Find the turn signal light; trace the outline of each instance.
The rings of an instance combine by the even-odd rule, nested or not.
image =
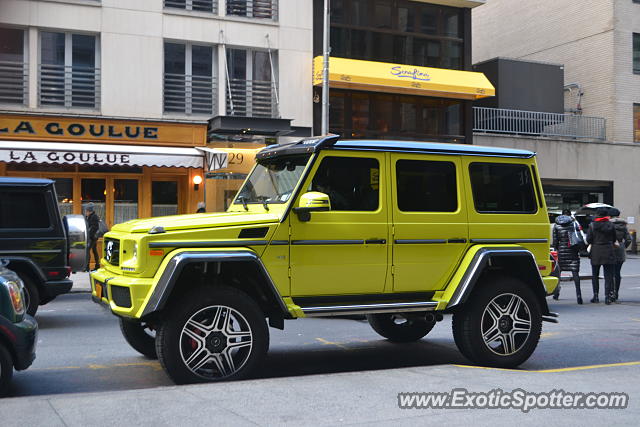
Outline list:
[[[164,251],[160,249],[151,249],[149,253],[150,256],[162,256],[164,255]]]
[[[12,281],[6,283],[9,291],[11,302],[16,313],[20,315],[24,313],[24,304],[21,291],[17,283]]]

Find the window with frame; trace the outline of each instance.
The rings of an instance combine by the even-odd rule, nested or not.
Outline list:
[[[311,191],[317,191],[327,194],[330,199],[332,211],[376,211],[379,206],[379,178],[380,168],[378,160],[371,158],[338,157],[328,156],[323,159],[314,176],[311,187]]]
[[[217,13],[218,4],[218,0],[164,0],[164,8],[175,9],[180,9],[190,11],[206,12]]]
[[[476,211],[480,213],[531,214],[537,212],[537,204],[530,170],[528,165],[500,163],[472,163],[469,168],[472,191]]]
[[[23,29],[9,28],[0,28],[0,103],[17,104],[26,104],[28,96],[28,65],[26,61],[27,41],[26,33]]]
[[[640,74],[640,33],[633,33],[633,72],[636,74]]]
[[[404,212],[456,212],[458,207],[458,196],[455,164],[451,162],[441,161],[409,160],[397,160],[396,165],[396,185],[398,209]]]
[[[230,48],[226,50],[226,63],[228,75],[226,97],[227,114],[232,116],[265,117],[273,118],[278,116],[278,100],[277,87],[274,77],[277,73],[277,57],[274,52],[263,50],[254,50]]]
[[[164,113],[197,114],[212,115],[215,110],[214,106],[217,99],[216,82],[214,70],[215,64],[213,47],[188,43],[164,42]]]
[[[273,20],[277,19],[277,12],[278,0],[226,0],[226,14],[230,16],[238,16],[262,19],[269,19]]]
[[[0,229],[45,229],[51,226],[47,204],[44,193],[31,191],[5,191],[0,191]]]
[[[100,72],[99,63],[98,40],[95,35],[41,31],[40,35],[39,97],[40,106],[59,106],[69,108],[97,109],[100,105]]]
[[[332,55],[362,60],[390,62],[421,66],[456,69],[464,69],[464,52],[463,16],[462,9],[434,4],[426,4],[404,0],[338,0],[331,3],[331,27]]]

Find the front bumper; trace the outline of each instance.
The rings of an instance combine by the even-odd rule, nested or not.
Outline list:
[[[95,271],[90,274],[91,289],[93,301],[106,306],[117,316],[129,318],[139,318],[146,304],[152,288],[154,280],[153,278],[138,278],[120,275],[115,274],[103,268]]]
[[[7,340],[13,348],[14,362],[14,368],[17,370],[23,370],[28,368],[34,362],[36,355],[35,351],[36,349],[38,325],[36,321],[31,315],[25,315],[24,319],[18,323],[13,323],[0,315],[0,334],[4,334]]]

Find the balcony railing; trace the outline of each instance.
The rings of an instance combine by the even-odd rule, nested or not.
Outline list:
[[[214,112],[214,103],[217,98],[217,86],[215,78],[208,76],[197,76],[189,75],[164,73],[164,111],[167,113],[200,114],[212,115]]]
[[[277,20],[277,8],[278,4],[277,0],[227,0],[226,5],[226,15],[241,16],[253,18]]]
[[[474,107],[474,125],[473,130],[478,132],[512,134],[531,135],[549,137],[559,137],[579,139],[606,140],[606,119],[599,117],[581,116],[566,114],[527,111],[481,107]]]
[[[218,0],[164,0],[164,8],[170,8],[204,12],[217,13],[218,9]]]
[[[68,108],[74,108],[97,109],[100,105],[100,69],[93,67],[65,66],[58,65],[40,64],[39,87],[39,101],[41,106],[62,106]]]
[[[245,80],[239,79],[231,79],[228,84],[226,99],[227,114],[231,116],[261,117],[274,118],[278,116],[277,105],[277,89],[272,81],[267,81]]]
[[[0,61],[0,103],[21,104],[26,104],[28,96],[28,65],[24,63],[18,62]]]

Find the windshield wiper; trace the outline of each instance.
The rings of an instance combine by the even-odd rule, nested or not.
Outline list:
[[[236,200],[241,202],[245,211],[247,211],[249,210],[247,204],[246,197],[242,196],[238,196],[236,199]]]
[[[266,211],[269,211],[267,200],[271,198],[269,198],[265,196],[259,196],[257,199],[262,202],[263,206]]]

